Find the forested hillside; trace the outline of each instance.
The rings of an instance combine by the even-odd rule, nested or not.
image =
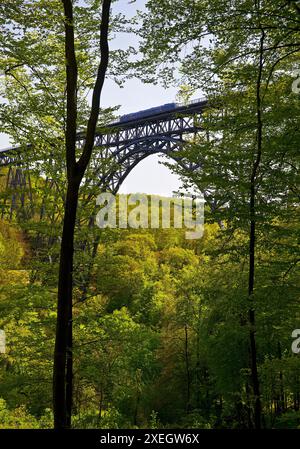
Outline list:
[[[230,235],[216,223],[206,223],[204,239],[196,241],[184,240],[184,230],[103,230],[93,270],[90,291],[83,300],[78,289],[74,307],[74,426],[79,427],[196,427],[213,428],[252,427],[251,402],[248,367],[248,325],[245,319],[248,307],[245,303],[247,274],[244,251],[247,236],[240,230]],[[30,240],[17,226],[1,221],[1,254],[0,327],[7,333],[7,353],[1,355],[1,427],[51,427],[51,397],[52,353],[55,325],[55,261],[44,260],[35,272],[32,268],[33,250]],[[300,377],[300,358],[291,352],[291,331],[299,318],[299,274],[294,269],[288,270],[290,254],[295,244],[295,230],[291,225],[288,233],[272,251],[272,260],[262,251],[259,255],[261,266],[258,275],[259,285],[256,291],[258,356],[264,414],[267,427],[295,427],[299,426]],[[284,223],[275,223],[280,231]]]
[[[13,0],[0,3],[0,143],[4,134],[13,146],[0,152],[0,428],[104,428],[255,429],[300,428],[300,312],[299,257],[300,39],[300,5],[293,0],[141,0],[126,2],[114,0]],[[163,229],[144,228],[141,212],[133,227],[122,221],[137,205],[119,190],[129,175],[135,180],[135,166],[149,157],[164,154],[164,169],[182,185],[164,194],[164,182],[154,167],[145,170],[139,189],[144,192],[144,180],[152,180],[155,191],[167,196],[205,198],[204,234],[190,240],[174,219]],[[126,198],[126,210],[112,228],[98,226],[99,209],[108,206],[111,198],[116,213]],[[153,209],[146,199],[154,192],[146,192],[144,207],[151,214]],[[99,194],[108,195],[105,206],[99,199]],[[191,210],[194,219],[198,212],[194,202]]]

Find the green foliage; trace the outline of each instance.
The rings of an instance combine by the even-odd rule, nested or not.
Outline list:
[[[261,160],[255,182],[255,216],[256,232],[255,283],[251,305],[255,313],[255,334],[260,393],[265,426],[269,428],[299,428],[300,388],[300,358],[291,352],[291,331],[300,327],[299,300],[299,100],[291,90],[292,75],[299,53],[299,13],[286,2],[214,1],[148,0],[147,11],[139,15],[142,25],[139,30],[143,60],[135,63],[136,73],[145,81],[161,81],[168,84],[180,70],[180,97],[184,101],[200,87],[206,94],[210,102],[200,121],[203,132],[182,148],[180,156],[186,165],[171,166],[182,178],[185,186],[196,186],[206,194],[206,231],[200,241],[186,241],[183,230],[100,230],[90,227],[90,217],[94,215],[94,197],[99,189],[92,162],[80,195],[75,247],[74,290],[74,392],[73,427],[84,428],[186,427],[193,428],[253,428],[253,396],[249,358],[249,332],[253,330],[249,321],[249,229],[253,214],[249,208],[253,162],[257,154],[258,114],[262,118]],[[22,144],[32,141],[35,151],[28,155],[28,164],[32,163],[34,202],[43,213],[33,212],[28,218],[13,214],[14,224],[0,220],[0,328],[5,330],[7,339],[6,353],[0,355],[0,428],[48,428],[52,421],[52,362],[56,313],[55,304],[59,249],[66,177],[61,154],[65,114],[62,13],[60,1],[17,1],[18,10],[11,4],[0,7],[0,25],[7,19],[0,39],[1,65],[3,73],[0,94],[7,100],[0,108],[1,128]],[[97,62],[98,2],[88,2],[88,9],[75,2],[78,29],[82,32],[79,54],[79,128],[84,129],[87,116],[87,96]],[[118,78],[127,58],[133,51],[113,52],[111,73]],[[104,126],[112,115],[113,108],[103,112],[98,126]],[[123,29],[124,17],[113,20],[113,29]],[[197,162],[202,169],[192,173],[183,168]],[[6,195],[5,180],[8,173],[4,169],[0,189]],[[99,171],[114,166],[114,161],[105,160]]]
[[[228,241],[227,233],[216,224],[207,225],[203,239],[198,242],[185,241],[182,246],[174,246],[174,231],[141,230],[108,232],[97,252],[88,296],[74,305],[74,426],[84,428],[90,427],[117,428],[138,426],[218,427],[247,426],[247,409],[250,399],[248,388],[248,326],[244,319],[247,313],[245,301],[247,272],[243,268],[243,258],[237,250],[244,239],[242,232],[238,232]],[[0,371],[1,381],[0,396],[5,399],[10,411],[5,419],[6,426],[25,427],[48,427],[50,418],[48,411],[51,407],[51,362],[53,346],[55,315],[55,292],[38,280],[27,275],[12,284],[3,285],[0,292],[1,327],[7,333],[7,353],[2,355]],[[282,278],[282,264],[274,263],[271,271],[265,263],[258,271],[258,276],[265,280],[256,291],[257,311],[257,332],[262,396],[269,426],[294,425],[291,420],[281,420],[279,393],[283,382],[287,410],[290,414],[293,401],[297,404],[299,359],[290,353],[290,332],[298,315],[297,274],[292,270]],[[4,228],[17,242],[22,242],[22,235],[4,224]],[[284,240],[289,249],[295,235],[292,231]],[[25,273],[24,259],[18,271]],[[272,273],[271,284],[265,276],[267,272]],[[274,250],[273,261],[279,254]],[[267,414],[267,407],[271,407],[271,413]],[[41,271],[39,280],[45,275]]]

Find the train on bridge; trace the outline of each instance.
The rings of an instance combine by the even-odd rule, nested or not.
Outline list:
[[[126,114],[121,116],[116,122],[121,124],[127,122],[137,121],[149,117],[154,117],[161,114],[166,113],[171,113],[176,111],[180,111],[183,109],[187,109],[195,107],[195,105],[203,105],[207,102],[206,98],[200,98],[189,101],[188,103],[175,103],[177,102],[168,103],[155,107],[150,108],[132,113]]]
[[[170,120],[178,114],[182,114],[186,117],[194,113],[200,113],[208,102],[205,98],[200,98],[189,101],[188,103],[175,103],[177,102],[168,103],[158,106],[135,112],[123,115],[118,119],[106,126],[115,128],[119,128],[121,133],[123,128],[133,128],[136,126],[140,126],[140,121],[148,118],[153,120],[157,119],[162,120]],[[1,149],[0,150],[0,167],[9,164],[9,161],[13,161],[15,154],[24,149],[24,146],[15,145],[17,146]],[[103,132],[103,136],[101,132],[96,135],[101,137],[97,142],[98,146],[101,146],[101,142],[105,141],[106,135],[110,135],[112,133]],[[185,133],[187,132],[187,123],[184,124],[180,124],[181,127],[178,131]],[[77,137],[78,141],[85,138],[85,132],[83,131],[77,133]],[[27,147],[30,148],[32,144],[28,144]],[[190,131],[190,126],[188,126],[188,127]]]
[[[163,105],[132,113],[126,114],[120,117],[119,120],[120,123],[140,119],[159,114],[165,112],[170,112],[177,108],[177,103],[172,102],[174,103],[168,103]]]

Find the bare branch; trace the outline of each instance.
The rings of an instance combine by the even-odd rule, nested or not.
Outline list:
[[[75,46],[73,14],[73,9],[72,0],[62,0],[64,8],[65,20],[65,50],[66,66],[67,88],[67,112],[66,135],[66,157],[68,177],[72,175],[76,166],[76,155],[75,157],[77,122],[77,80],[78,76],[77,71],[77,63],[75,50]]]
[[[86,139],[82,154],[78,162],[79,173],[83,174],[84,173],[90,160],[94,144],[94,136],[99,115],[100,99],[107,69],[109,57],[108,34],[111,0],[103,0],[100,33],[100,46],[101,58],[98,70],[97,77],[93,91],[91,112],[90,115],[87,128]]]

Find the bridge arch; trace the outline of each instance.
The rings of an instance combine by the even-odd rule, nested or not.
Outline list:
[[[170,157],[180,164],[184,164],[183,160],[178,156],[187,135],[195,135],[201,131],[201,115],[207,104],[206,99],[200,99],[184,105],[172,103],[168,110],[169,105],[135,113],[133,119],[131,114],[122,118],[118,121],[109,125],[101,130],[96,134],[94,156],[89,169],[93,171],[93,178],[98,177],[97,185],[102,190],[108,190],[113,193],[117,193],[121,185],[128,175],[142,160],[151,155],[161,153]],[[22,167],[22,147],[16,147],[0,151],[0,167]],[[84,144],[84,134],[78,133],[77,142],[79,150]],[[188,170],[194,170],[197,166],[189,165]],[[29,144],[26,151],[30,151],[33,147]],[[22,175],[17,178],[23,180]]]
[[[151,140],[147,139],[140,139],[130,146],[127,146],[116,153],[112,153],[112,158],[115,164],[108,172],[101,176],[98,184],[100,188],[109,190],[113,193],[117,193],[119,190],[122,184],[134,168],[142,161],[148,157],[157,154],[163,154],[173,159],[177,163],[182,163],[176,154],[182,147],[184,143],[184,140],[166,136],[165,138],[159,137],[155,137]]]

